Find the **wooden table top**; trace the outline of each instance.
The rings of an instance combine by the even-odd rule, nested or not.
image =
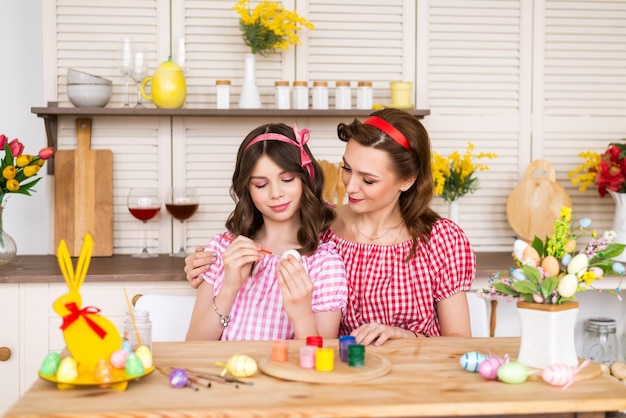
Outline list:
[[[130,382],[125,392],[108,388],[84,387],[58,391],[55,384],[40,379],[7,413],[7,417],[66,416],[118,417],[195,416],[218,417],[266,417],[279,415],[283,417],[325,416],[344,417],[354,416],[373,417],[412,416],[491,416],[513,414],[526,414],[574,416],[576,411],[586,416],[604,416],[604,414],[583,414],[595,411],[613,411],[626,409],[626,386],[607,374],[601,374],[593,378],[577,381],[566,390],[548,385],[535,376],[518,385],[486,380],[461,368],[458,357],[472,350],[516,357],[519,346],[519,338],[430,338],[390,341],[379,347],[368,346],[366,351],[383,356],[392,362],[392,370],[386,375],[353,383],[306,383],[281,380],[259,372],[249,379],[254,385],[212,384],[211,388],[202,387],[197,391],[187,388],[172,388],[166,376],[157,371],[137,381]],[[154,343],[154,364],[163,367],[183,367],[219,372],[216,362],[225,362],[233,353],[247,354],[258,361],[271,357],[271,341],[257,342],[210,342]],[[302,341],[290,341],[290,351],[302,345]],[[337,347],[337,340],[328,340],[324,346]]]

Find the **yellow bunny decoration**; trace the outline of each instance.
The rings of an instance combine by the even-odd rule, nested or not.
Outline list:
[[[63,331],[66,347],[77,364],[79,373],[91,376],[99,360],[104,359],[108,361],[112,353],[121,347],[122,339],[115,325],[99,313],[101,309],[91,306],[82,308],[82,300],[79,290],[86,276],[92,254],[93,242],[91,235],[86,233],[75,272],[65,240],[61,240],[57,250],[57,256],[60,269],[70,291],[58,298],[53,304],[53,308],[63,321],[61,327]]]

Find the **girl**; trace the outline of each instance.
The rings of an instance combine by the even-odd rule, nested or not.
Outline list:
[[[326,338],[337,338],[342,311],[346,307],[347,291],[344,264],[334,250],[334,244],[320,244],[319,237],[329,226],[334,218],[334,212],[322,202],[323,173],[306,145],[309,138],[308,130],[299,131],[295,125],[291,128],[283,124],[267,124],[254,129],[244,140],[239,149],[230,193],[237,205],[226,222],[227,232],[218,235],[206,246],[205,251],[217,253],[217,260],[203,273],[186,340],[242,340],[303,339],[311,335],[320,335]],[[280,256],[293,248],[299,251],[285,257]]]

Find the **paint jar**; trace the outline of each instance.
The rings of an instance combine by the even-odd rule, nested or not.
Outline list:
[[[391,106],[395,108],[404,109],[408,109],[413,107],[412,99],[411,101],[413,84],[412,82],[390,82],[391,96]]]
[[[373,98],[372,81],[359,81],[357,89],[357,109],[372,109],[373,103]]]
[[[318,347],[323,347],[323,337],[321,336],[307,336],[305,342],[306,340],[306,345],[310,345]]]
[[[616,334],[616,320],[608,318],[589,318],[585,324],[585,333],[583,343],[583,357],[598,363],[602,363],[608,365],[617,360],[618,348]]]
[[[347,347],[348,349],[348,365],[351,367],[363,367],[365,364],[365,346],[361,344],[351,344]]]
[[[271,357],[273,362],[279,362],[283,363],[288,361],[288,341],[284,340],[273,340],[272,345]]]
[[[308,83],[305,81],[293,81],[292,97],[293,109],[308,109],[309,102],[309,98]]]
[[[149,312],[144,310],[136,310],[133,312],[134,316],[134,322],[133,317],[128,311],[126,314],[123,327],[123,339],[129,343],[134,352],[141,345],[147,346],[152,352],[152,324],[149,316]]]
[[[300,367],[308,369],[312,369],[315,368],[315,354],[318,347],[311,345],[305,345],[300,347]]]
[[[312,96],[312,109],[327,110],[328,108],[328,83],[325,81],[316,81],[313,83]]]
[[[315,369],[318,371],[333,371],[334,367],[334,350],[331,348],[317,348],[315,354]]]
[[[290,109],[290,90],[288,81],[275,81],[275,107],[278,109]]]
[[[217,109],[230,109],[230,87],[231,83],[230,80],[216,80],[216,105]]]
[[[342,362],[348,362],[349,357],[348,356],[348,346],[352,344],[356,344],[356,339],[355,337],[350,335],[345,335],[347,336],[341,336],[339,337],[339,341],[340,357]]]
[[[351,90],[349,81],[337,81],[335,91],[335,108],[338,109],[345,109],[343,110],[351,109]]]

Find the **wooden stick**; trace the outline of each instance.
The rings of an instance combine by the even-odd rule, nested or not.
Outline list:
[[[129,312],[131,316],[132,323],[136,334],[137,341],[139,346],[143,345],[142,342],[140,334],[137,327],[134,315],[134,312],[126,289],[124,286],[124,291],[125,297],[128,307]]]
[[[260,252],[270,255],[278,255],[266,249],[262,248],[261,247]],[[224,237],[224,239],[230,242],[234,241],[233,240],[233,238],[228,237]]]

